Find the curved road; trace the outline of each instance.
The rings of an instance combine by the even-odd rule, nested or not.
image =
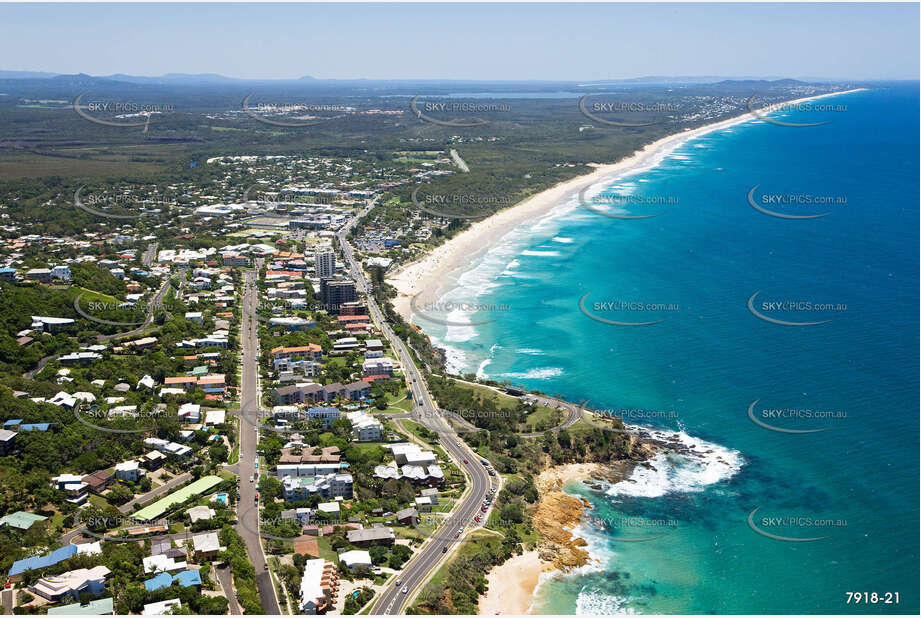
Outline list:
[[[458,466],[466,472],[470,480],[467,493],[456,505],[449,519],[460,527],[469,525],[478,512],[491,484],[489,475],[480,463],[480,457],[471,451],[459,438],[433,401],[425,386],[421,373],[414,363],[404,343],[389,326],[372,295],[368,291],[364,275],[346,238],[348,232],[358,219],[366,214],[377,203],[374,199],[336,235],[346,260],[349,273],[359,290],[366,293],[369,313],[389,341],[401,364],[415,403],[410,414],[412,419],[438,433],[440,446],[452,456]],[[383,592],[373,606],[370,613],[376,615],[399,614],[407,600],[412,598],[427,580],[441,561],[463,538],[455,540],[451,532],[456,527],[444,526],[444,536],[437,534],[417,553],[403,569],[399,578],[402,583],[398,586],[395,581]],[[401,593],[405,586],[408,590],[406,594]],[[465,457],[470,463],[463,464]],[[446,546],[449,552],[442,552]]]

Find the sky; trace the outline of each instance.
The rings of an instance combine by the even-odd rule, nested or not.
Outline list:
[[[308,77],[337,79],[607,80],[645,76],[771,76],[842,79],[919,79],[919,4],[902,4],[58,4],[0,4],[0,69],[65,73],[155,75],[170,73],[216,73],[232,77],[279,79]]]

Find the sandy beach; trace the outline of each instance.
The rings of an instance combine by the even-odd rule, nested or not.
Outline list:
[[[487,576],[488,592],[480,598],[478,613],[482,615],[508,614],[519,615],[528,613],[533,600],[533,592],[537,588],[541,574],[549,568],[541,560],[537,551],[529,551],[509,559],[502,565],[491,570]]]
[[[542,559],[539,550],[525,552],[508,560],[503,564],[494,568],[487,574],[488,588],[487,593],[479,598],[479,615],[508,614],[514,615],[529,613],[535,591],[541,581],[542,575],[550,578],[552,573],[561,571],[559,565]],[[549,492],[558,492],[570,480],[589,478],[600,466],[595,463],[579,463],[556,466],[543,471],[535,482],[542,495],[546,496]],[[572,516],[577,518],[581,507],[576,499],[570,498],[577,504]]]
[[[448,275],[458,269],[469,265],[473,258],[519,225],[543,216],[569,197],[573,196],[586,187],[631,171],[648,163],[655,158],[693,138],[759,119],[751,113],[747,112],[735,117],[661,138],[619,162],[608,164],[589,164],[595,168],[593,172],[565,181],[474,224],[468,229],[435,249],[423,258],[398,269],[387,277],[387,281],[397,289],[398,295],[393,302],[395,309],[408,322],[412,316],[410,302],[413,297],[421,294],[417,303],[434,302],[449,283]],[[854,89],[787,101],[760,109],[758,113],[765,113],[780,107],[863,90]]]

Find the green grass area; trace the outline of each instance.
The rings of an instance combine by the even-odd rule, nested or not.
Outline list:
[[[492,533],[479,530],[475,530],[466,536],[468,542],[460,543],[455,553],[445,562],[441,566],[431,579],[427,585],[442,588],[446,585],[445,581],[448,574],[448,569],[452,563],[462,556],[471,556],[479,551],[479,547],[483,544],[495,543],[499,541],[499,537]]]
[[[400,425],[421,441],[427,444],[432,443],[433,439],[429,437],[428,430],[420,424],[415,421],[408,419],[400,419]],[[437,434],[434,440],[434,442],[437,442]]]
[[[110,503],[102,496],[95,494],[90,494],[88,497],[88,502],[93,505],[99,508],[105,508],[110,506]]]
[[[463,390],[467,390],[473,392],[477,397],[494,401],[494,402],[499,409],[513,409],[517,408],[519,402],[518,398],[498,392],[486,386],[472,384],[455,380],[454,387]]]
[[[394,534],[396,538],[405,539],[416,539],[423,541],[428,537],[418,529],[408,526],[393,526]]]
[[[408,396],[388,403],[390,404],[384,413],[394,413],[398,414],[403,413],[410,412],[413,406],[413,402]]]
[[[332,367],[341,368],[346,367],[346,360],[347,360],[345,356],[333,356],[328,358],[326,365],[328,367]]]
[[[542,429],[551,428],[562,423],[564,419],[564,412],[547,406],[538,406],[526,418],[524,424],[520,429],[524,431],[536,431]]]
[[[331,549],[330,542],[330,537],[318,537],[318,550],[320,555],[319,557],[334,563],[334,564],[338,564],[338,554]]]

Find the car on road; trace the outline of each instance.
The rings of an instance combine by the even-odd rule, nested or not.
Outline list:
[[[456,533],[454,538],[457,539],[459,538],[460,534],[460,532],[458,532]]]
[[[402,579],[397,579],[395,582],[396,585],[399,586],[403,583]]]
[[[404,586],[401,591],[403,595],[408,593],[408,587],[406,586]]]
[[[446,553],[448,548],[449,547],[445,546],[442,549],[442,553]]]
[[[464,458],[466,459],[463,459],[463,463],[465,464],[469,464],[469,463],[468,459]]]

